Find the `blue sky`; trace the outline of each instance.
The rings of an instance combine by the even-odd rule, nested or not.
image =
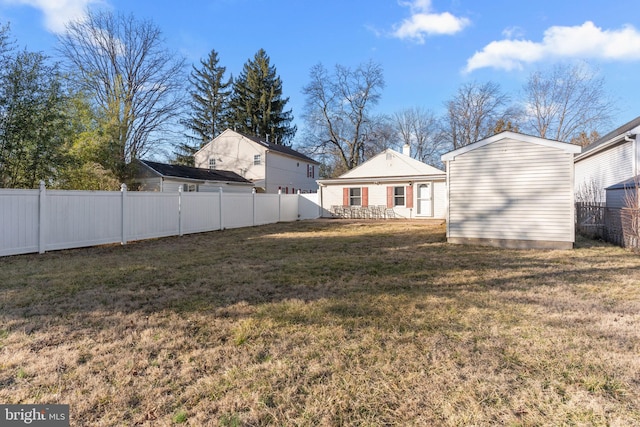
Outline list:
[[[459,85],[471,81],[499,83],[504,91],[516,97],[530,72],[548,67],[557,62],[585,60],[605,78],[606,89],[617,102],[619,110],[611,126],[616,127],[640,115],[640,4],[635,0],[620,0],[605,2],[598,0],[544,0],[515,2],[503,0],[307,0],[186,0],[182,2],[160,0],[0,0],[0,22],[10,22],[12,34],[21,46],[55,56],[56,34],[63,31],[66,20],[80,17],[86,8],[107,8],[151,20],[161,28],[170,48],[185,56],[188,63],[196,63],[214,48],[219,54],[220,63],[236,76],[241,71],[243,64],[261,48],[265,49],[283,82],[284,95],[290,97],[290,106],[300,129],[304,97],[300,91],[309,82],[309,68],[320,62],[330,69],[336,64],[353,67],[372,59],[383,66],[386,85],[377,112],[392,113],[407,107],[424,107],[442,115],[443,103],[454,95]]]

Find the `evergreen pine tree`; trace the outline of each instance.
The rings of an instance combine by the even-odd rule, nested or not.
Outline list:
[[[193,67],[189,80],[192,86],[190,94],[191,98],[189,105],[190,109],[190,116],[186,123],[187,128],[196,136],[192,137],[197,140],[200,148],[220,134],[226,127],[227,112],[231,91],[232,77],[225,81],[224,75],[226,71],[226,67],[219,66],[218,53],[212,49],[206,61],[200,60],[201,68]],[[187,143],[183,148],[188,148]]]
[[[284,108],[290,98],[282,98],[282,80],[277,76],[275,67],[270,65],[270,59],[262,48],[256,53],[254,60],[248,60],[239,76],[234,82],[230,108],[230,127],[240,132],[261,138],[273,143],[288,145],[296,134],[297,126],[290,126],[293,119],[292,110],[285,111]]]

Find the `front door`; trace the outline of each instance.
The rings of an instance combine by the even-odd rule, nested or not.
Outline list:
[[[418,210],[417,214],[421,216],[433,216],[433,199],[432,182],[424,183],[418,185],[417,204]]]

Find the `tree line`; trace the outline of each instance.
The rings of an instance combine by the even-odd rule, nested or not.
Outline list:
[[[337,64],[331,73],[321,63],[312,68],[309,83],[303,89],[306,99],[304,118],[306,123],[304,143],[307,151],[323,159],[324,176],[336,176],[358,165],[385,149],[407,144],[411,147],[412,157],[437,167],[441,167],[440,156],[445,152],[460,148],[505,130],[509,130],[584,146],[599,138],[599,130],[608,127],[616,105],[606,94],[604,80],[584,64],[571,65],[561,64],[531,73],[522,88],[522,94],[515,98],[504,92],[499,84],[490,81],[483,83],[475,81],[462,84],[451,98],[443,103],[445,113],[439,116],[432,110],[419,107],[409,107],[390,115],[375,114],[375,110],[385,84],[381,65],[370,61],[352,69]]]
[[[159,154],[170,157],[166,147],[174,147],[173,162],[190,164],[195,151],[228,127],[281,144],[290,144],[296,132],[291,111],[286,109],[288,98],[283,97],[282,82],[265,51],[261,49],[247,62],[237,78],[225,76],[225,68],[219,65],[216,50],[187,74],[184,58],[166,48],[160,29],[153,22],[106,11],[94,11],[87,14],[86,19],[70,22],[58,40],[58,52],[63,60],[56,62],[39,52],[19,51],[11,37],[9,25],[0,26],[0,187],[21,188],[36,188],[42,179],[51,188],[117,190],[121,183],[135,184],[136,166],[135,160]]]
[[[247,61],[237,77],[228,75],[215,50],[187,70],[184,58],[166,48],[161,31],[153,22],[106,11],[91,11],[84,20],[70,22],[58,41],[59,63],[41,53],[17,49],[7,24],[0,28],[0,187],[35,188],[42,179],[52,188],[114,190],[122,183],[134,184],[135,160],[161,152],[175,163],[193,165],[193,153],[228,127],[278,144],[291,145],[297,132],[280,77],[263,48]],[[507,129],[553,139],[584,144],[598,137],[598,129],[607,124],[614,107],[604,91],[604,81],[583,66],[561,66],[531,74],[519,99],[513,99],[495,83],[464,83],[444,106],[447,113],[439,117],[434,111],[412,106],[389,116],[375,113],[385,86],[382,65],[370,61],[353,68],[338,64],[330,70],[320,63],[310,69],[309,82],[303,89],[306,100],[302,117],[306,126],[297,148],[322,161],[321,177],[332,177],[353,168],[385,149],[409,143],[413,157],[438,167],[440,154]]]

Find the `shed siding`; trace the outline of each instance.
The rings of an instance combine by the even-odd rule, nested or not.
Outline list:
[[[449,216],[449,238],[532,240],[574,242],[573,209],[573,155],[558,149],[514,140],[501,140],[463,154],[450,161]]]
[[[605,188],[606,188],[634,176],[633,166],[634,146],[633,142],[625,142],[618,145],[580,160],[575,163],[575,188],[576,194],[580,193],[583,188],[593,183],[599,190],[599,200],[594,201],[601,202],[605,202]]]
[[[614,189],[610,190],[606,190],[606,206],[609,208],[621,208],[626,207],[626,199],[627,195],[630,190],[620,189]]]

